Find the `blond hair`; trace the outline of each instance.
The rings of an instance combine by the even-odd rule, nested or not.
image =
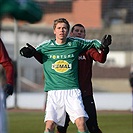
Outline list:
[[[64,18],[60,18],[55,20],[54,19],[53,29],[55,29],[57,24],[60,23],[65,23],[67,26],[68,32],[70,28],[69,22]]]

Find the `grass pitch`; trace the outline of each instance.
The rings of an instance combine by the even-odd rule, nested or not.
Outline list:
[[[8,113],[8,125],[9,133],[43,133],[44,128],[45,126],[43,122],[44,114],[44,112],[43,111],[39,111],[21,110],[9,110]],[[120,111],[100,111],[96,114],[98,114],[98,120],[99,126],[103,132],[104,133],[132,133],[133,131],[133,126],[132,128],[133,123],[132,122],[133,118],[133,114],[129,111],[124,112]],[[70,123],[70,125],[68,129],[68,133],[77,133],[77,129],[75,125],[75,124]]]

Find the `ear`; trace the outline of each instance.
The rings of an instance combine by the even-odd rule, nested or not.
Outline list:
[[[53,30],[53,33],[56,34],[55,30]]]
[[[69,37],[73,36],[73,34],[71,31],[69,35],[71,36]]]
[[[86,36],[86,32],[84,35],[84,39]]]

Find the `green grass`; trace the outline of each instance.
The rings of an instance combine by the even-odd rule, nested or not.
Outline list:
[[[43,133],[44,128],[45,126],[43,122],[43,119],[44,115],[43,111],[8,111],[8,119],[9,133]],[[98,112],[98,117],[99,127],[102,129],[103,133],[131,133],[133,132],[132,125],[132,113],[130,112],[107,112],[103,111],[105,112]],[[68,133],[77,133],[77,129],[75,125],[71,123],[68,129]]]
[[[132,123],[133,125],[132,120],[133,116],[132,115],[130,111],[130,113],[126,113],[114,112],[113,113],[111,112],[109,113],[101,113],[99,114],[98,112],[98,117],[99,125],[103,132],[104,133],[133,133],[133,128]]]

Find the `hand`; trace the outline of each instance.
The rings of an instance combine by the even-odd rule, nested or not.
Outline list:
[[[34,57],[34,55],[36,51],[36,50],[33,46],[28,43],[26,43],[27,47],[22,47],[24,48],[20,49],[20,54],[25,57],[27,58],[31,58],[33,55]]]
[[[102,40],[101,42],[102,44],[102,48],[105,48],[109,46],[110,44],[111,46],[112,40],[112,36],[110,35],[105,35]]]
[[[107,48],[103,48],[102,51],[105,52],[103,53],[107,55],[109,52],[109,47],[105,47]]]
[[[6,84],[4,87],[4,91],[7,98],[8,96],[13,94],[13,86],[11,84]]]

